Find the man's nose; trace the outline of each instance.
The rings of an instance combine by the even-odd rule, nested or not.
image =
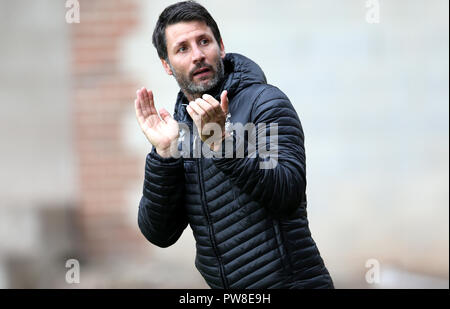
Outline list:
[[[202,50],[196,45],[191,49],[193,50],[192,59],[193,63],[196,63],[202,61],[205,57],[205,56]]]

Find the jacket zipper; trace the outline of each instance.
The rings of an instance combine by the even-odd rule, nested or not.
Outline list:
[[[213,249],[214,253],[216,256],[219,263],[219,269],[221,281],[224,288],[226,289],[230,288],[224,274],[225,273],[222,261],[218,251],[212,229],[212,224],[207,207],[206,200],[205,191],[203,183],[203,175],[202,171],[201,156],[197,161],[198,175],[198,179],[200,187],[200,194],[202,206],[204,212],[207,219],[208,231],[209,236]],[[195,154],[196,148],[195,150],[196,143],[195,137],[192,143],[192,154]],[[187,121],[187,123],[192,133],[193,127],[193,121]],[[185,109],[187,105],[183,104]],[[197,136],[192,134],[191,136]]]
[[[223,264],[216,245],[215,240],[212,229],[212,224],[207,207],[206,203],[206,199],[205,192],[203,184],[203,175],[201,165],[201,158],[197,160],[199,184],[200,184],[201,196],[202,207],[205,213],[208,223],[208,231],[211,243],[215,254],[217,258],[219,263],[219,267],[220,275],[222,282],[224,288],[227,289],[229,288],[226,278],[225,279]]]

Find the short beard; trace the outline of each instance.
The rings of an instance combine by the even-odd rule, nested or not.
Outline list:
[[[206,66],[211,69],[215,69],[210,66],[208,66],[204,63],[198,63],[196,67],[189,74],[189,76],[185,76],[174,69],[169,61],[167,61],[170,68],[176,80],[182,91],[190,95],[195,98],[199,98],[205,93],[215,88],[223,79],[225,74],[223,61],[219,54],[218,60],[216,62],[216,71],[212,79],[205,84],[196,84],[193,79],[193,71],[198,70],[198,69]]]

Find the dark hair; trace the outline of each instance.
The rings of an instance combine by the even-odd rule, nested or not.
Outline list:
[[[165,32],[167,26],[175,24],[180,22],[197,21],[205,22],[207,26],[211,29],[218,44],[220,43],[221,37],[219,29],[215,21],[206,9],[201,5],[193,1],[184,1],[168,6],[160,15],[153,33],[152,42],[157,50],[159,57],[167,61],[168,59],[167,44]]]

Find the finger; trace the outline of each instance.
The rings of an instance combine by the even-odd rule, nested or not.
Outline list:
[[[198,116],[203,117],[206,115],[206,111],[205,111],[198,105],[197,101],[192,101],[194,102],[190,102],[189,107],[195,111]]]
[[[228,116],[228,103],[229,103],[227,94],[228,94],[227,90],[224,90],[221,95],[221,107],[226,116],[227,114]]]
[[[186,109],[189,115],[190,115],[197,127],[200,127],[201,123],[201,116],[197,114],[195,110],[189,105],[188,105]]]
[[[211,105],[216,112],[217,112],[221,111],[220,104],[214,97],[208,94],[205,94],[202,96],[203,100],[204,100]]]
[[[214,118],[215,114],[215,112],[213,107],[211,104],[204,100],[199,98],[195,102],[199,107],[203,109],[208,116],[210,118]]]
[[[144,102],[144,108],[146,109],[146,113],[149,115],[153,114],[152,113],[150,100],[149,95],[146,88],[144,86],[141,90],[141,92]]]
[[[164,108],[160,108],[159,111],[159,113],[163,121],[165,121],[167,124],[172,118],[172,117],[168,111]]]
[[[199,116],[193,108],[189,105],[186,108],[186,109],[188,113],[191,117],[193,119],[199,117]]]
[[[140,127],[142,131],[145,131],[145,119],[146,119],[143,113],[142,112],[142,106],[139,104],[141,104],[139,100],[135,100],[134,103],[134,104],[136,111],[136,117]]]
[[[142,112],[142,108],[141,108],[139,99],[136,99],[135,101],[135,105],[136,117],[141,127],[144,122],[145,120],[145,118]]]
[[[141,90],[137,90],[136,92],[137,96],[138,105],[141,111],[144,118],[146,118],[148,117],[148,113],[147,110],[144,105],[144,101],[143,97],[141,93]]]
[[[147,91],[149,99],[150,105],[149,104],[150,109],[150,113],[153,114],[157,114],[157,113],[154,103],[154,95],[152,91],[150,90],[148,91]]]

